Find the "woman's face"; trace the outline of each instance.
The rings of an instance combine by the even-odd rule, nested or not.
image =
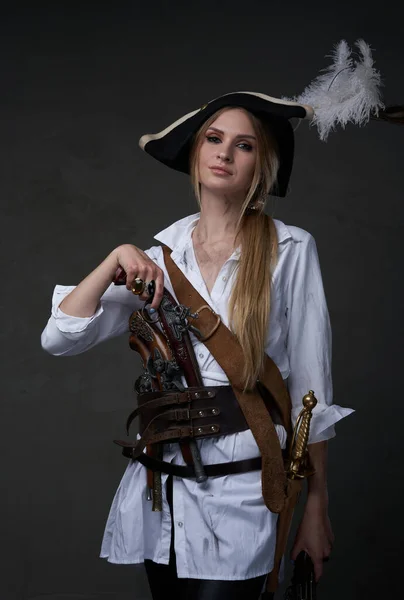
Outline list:
[[[234,108],[224,112],[210,125],[205,134],[199,150],[199,180],[201,185],[213,191],[234,194],[242,192],[247,193],[251,183],[255,168],[257,148],[257,142],[252,123],[246,113],[240,109]]]

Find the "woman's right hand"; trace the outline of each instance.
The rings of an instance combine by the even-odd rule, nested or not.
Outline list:
[[[115,249],[116,266],[118,271],[120,266],[126,273],[126,289],[131,290],[134,279],[139,278],[148,283],[154,279],[155,284],[155,292],[150,307],[156,310],[159,306],[163,296],[164,280],[164,274],[162,270],[145,252],[133,245],[129,244],[123,244]],[[139,296],[142,300],[147,300],[148,296],[146,292]]]

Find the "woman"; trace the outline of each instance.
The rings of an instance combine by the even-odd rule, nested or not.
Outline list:
[[[201,212],[179,220],[154,237],[172,250],[171,258],[202,297],[237,336],[245,355],[244,375],[247,386],[254,385],[262,369],[265,353],[273,359],[287,383],[293,406],[292,423],[302,408],[302,397],[312,388],[319,401],[313,413],[309,451],[316,473],[309,478],[307,501],[291,556],[292,560],[305,549],[314,562],[317,581],[321,576],[323,560],[329,556],[334,538],[327,513],[326,454],[327,440],[334,436],[334,424],[352,411],[332,404],[330,325],[314,238],[304,230],[267,218],[262,212],[269,192],[285,196],[293,162],[293,132],[289,118],[304,118],[310,108],[258,94],[243,92],[222,96],[175,122],[159,134],[142,136],[139,145],[156,159],[179,171],[189,172]],[[136,461],[130,461],[113,502],[104,534],[101,556],[115,563],[145,563],[153,598],[160,599],[169,589],[184,599],[259,598],[267,574],[273,569],[277,515],[265,507],[259,470],[213,478],[200,486],[194,480],[163,475],[163,512],[152,512],[146,498],[145,466]],[[158,309],[164,287],[173,294],[160,245],[144,251],[128,243],[115,248],[104,261],[77,286],[56,286],[52,302],[52,314],[42,335],[42,347],[53,355],[76,355],[111,337],[127,332],[130,313],[142,306],[148,295],[136,296],[131,293],[134,278],[156,282],[150,313]],[[197,441],[204,465],[259,457],[259,449],[250,429],[241,432]],[[190,334],[205,386],[229,385],[226,375],[202,342]],[[164,461],[184,464],[178,444],[165,445]],[[125,288],[110,284],[120,267],[127,273]],[[286,432],[282,425],[275,425],[281,447],[285,448]]]

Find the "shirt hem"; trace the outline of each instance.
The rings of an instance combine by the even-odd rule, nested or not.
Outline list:
[[[117,560],[115,559],[110,558],[109,555],[105,555],[101,554],[100,556],[99,554],[99,558],[103,559],[112,564],[140,564],[144,563],[144,558],[124,559]]]
[[[194,574],[181,570],[177,568],[177,578],[182,578],[222,581],[241,581],[267,575],[273,568],[273,563],[262,571],[260,571],[244,576],[235,577],[222,575],[204,574],[198,573]],[[129,559],[131,560],[124,559],[118,560],[112,559],[107,555],[101,554],[99,557],[112,564],[142,564],[148,557]],[[161,564],[167,565],[169,563],[159,560],[154,562]]]
[[[226,576],[221,574],[219,575],[206,574],[208,575],[197,573],[199,574],[194,574],[186,573],[177,569],[177,574],[178,578],[201,579],[205,580],[226,581],[241,581],[254,578],[259,577],[263,575],[267,575],[273,569],[273,565],[268,569],[250,574],[247,576]]]

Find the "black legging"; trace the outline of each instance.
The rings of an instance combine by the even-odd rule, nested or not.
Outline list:
[[[266,577],[265,575],[250,579],[233,581],[212,580],[185,578],[177,578],[176,559],[174,548],[174,530],[172,500],[172,475],[167,478],[167,499],[170,507],[172,523],[172,530],[169,565],[158,564],[149,559],[145,559],[145,567],[153,600],[166,600],[167,596],[172,595],[178,600],[258,600]]]

